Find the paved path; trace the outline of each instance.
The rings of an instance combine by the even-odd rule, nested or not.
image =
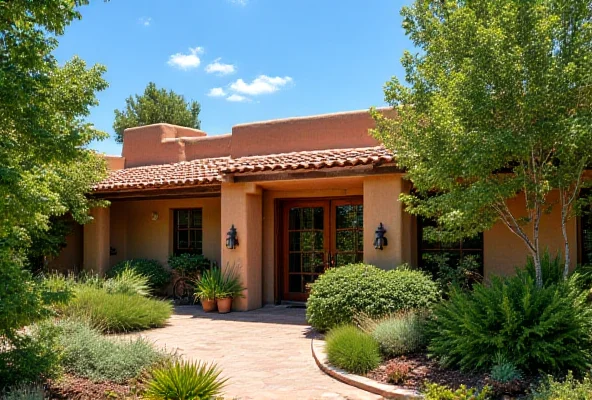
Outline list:
[[[310,340],[314,334],[306,324],[303,309],[289,308],[282,306],[270,307],[248,312],[236,312],[224,315],[203,313],[200,307],[178,307],[167,327],[141,333],[159,346],[166,346],[167,350],[177,350],[183,357],[197,360],[214,361],[222,368],[224,376],[229,377],[229,383],[225,390],[227,398],[250,399],[379,399],[379,397],[339,382],[321,372],[316,365],[311,355]]]

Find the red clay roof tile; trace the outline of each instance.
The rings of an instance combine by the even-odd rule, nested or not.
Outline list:
[[[369,165],[374,165],[392,162],[394,157],[392,153],[381,146],[374,147],[322,150],[244,157],[233,159],[229,157],[201,159],[177,163],[137,167],[111,171],[109,177],[95,187],[95,192],[109,192],[128,189],[143,189],[214,184],[221,182],[223,174],[235,174],[264,171],[280,171],[306,169],[317,169]]]

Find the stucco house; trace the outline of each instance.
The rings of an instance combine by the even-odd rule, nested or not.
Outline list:
[[[151,125],[125,130],[121,157],[108,157],[110,176],[96,187],[93,195],[111,201],[110,207],[91,210],[95,221],[77,229],[68,239],[68,245],[53,265],[104,272],[119,261],[135,258],[157,259],[165,264],[169,254],[189,251],[201,253],[223,266],[238,263],[246,290],[245,298],[235,301],[236,309],[246,310],[284,301],[302,301],[306,299],[305,284],[313,281],[325,268],[360,261],[388,269],[403,263],[421,267],[423,254],[442,250],[438,245],[423,243],[421,239],[422,222],[406,213],[397,197],[412,188],[397,165],[394,156],[368,134],[374,123],[367,110],[251,123],[233,126],[231,134],[209,136],[202,131],[165,124]],[[527,251],[520,239],[500,223],[478,237],[444,249],[454,258],[464,254],[474,254],[482,264],[484,274],[507,274],[526,261]],[[591,223],[572,220],[569,225],[574,264],[585,260],[592,247]],[[561,250],[559,210],[543,217],[540,241],[552,251]],[[374,247],[375,232],[381,223],[386,231],[387,245],[380,249]],[[233,225],[236,230],[239,246],[227,249],[226,236]],[[516,197],[510,205],[516,212],[525,203]]]

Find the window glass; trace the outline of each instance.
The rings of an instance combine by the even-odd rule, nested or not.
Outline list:
[[[173,234],[174,244],[174,253],[177,254],[189,253],[194,254],[203,254],[203,237],[202,214],[202,208],[197,208],[195,209],[182,209],[174,210],[174,230]]]

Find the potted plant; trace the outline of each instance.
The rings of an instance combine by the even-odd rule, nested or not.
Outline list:
[[[219,291],[216,294],[216,302],[219,313],[227,313],[231,311],[233,299],[239,297],[243,297],[243,290],[245,289],[241,283],[237,267],[233,266],[231,267],[227,267],[225,271],[219,275],[221,276]]]
[[[195,282],[195,297],[200,299],[204,312],[212,312],[216,310],[216,297],[218,292],[219,292],[222,279],[222,275],[219,268],[213,268],[209,270],[205,270],[199,279]]]

